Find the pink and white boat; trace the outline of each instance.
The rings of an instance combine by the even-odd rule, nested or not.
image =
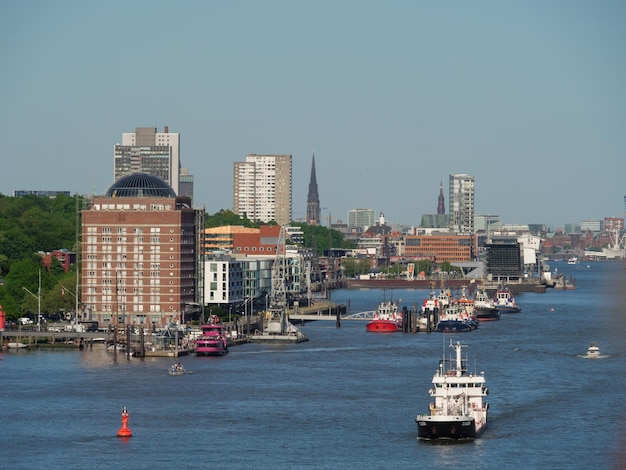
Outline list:
[[[201,326],[202,334],[196,341],[196,346],[195,351],[196,355],[202,355],[207,356],[211,355],[218,356],[226,354],[228,351],[226,334],[224,325],[219,324],[218,316],[212,315],[209,324],[203,325]]]

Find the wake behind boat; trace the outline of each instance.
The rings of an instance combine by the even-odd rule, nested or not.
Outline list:
[[[589,346],[585,355],[581,355],[578,357],[592,359],[605,358],[609,356],[607,355],[602,355],[599,348],[598,343],[592,342]]]
[[[467,369],[467,357],[462,358],[462,348],[467,347],[458,342],[454,344],[450,340],[450,347],[455,350],[455,359],[445,359],[445,353],[432,380],[433,388],[429,389],[429,394],[435,401],[429,404],[429,413],[418,415],[415,420],[417,424],[418,437],[425,440],[440,439],[449,439],[456,440],[477,438],[483,432],[487,425],[487,419],[489,404],[482,399],[489,393],[485,385],[484,373],[476,374],[469,373]]]

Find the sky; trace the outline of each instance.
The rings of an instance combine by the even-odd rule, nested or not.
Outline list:
[[[0,31],[0,140],[3,144],[0,174],[0,194],[9,195],[19,189],[64,190],[82,194],[103,194],[113,182],[113,149],[124,133],[145,126],[181,133],[181,162],[195,178],[194,203],[211,214],[232,207],[233,163],[252,153],[293,155],[293,219],[304,219],[314,150],[323,225],[347,220],[348,209],[368,208],[384,214],[388,224],[419,225],[422,215],[436,213],[441,182],[448,207],[448,175],[466,172],[475,177],[475,214],[498,215],[505,224],[543,223],[552,228],[588,220],[624,216],[626,156],[626,2],[619,0],[482,1],[356,0],[172,1],[12,0],[0,2],[3,27]]]

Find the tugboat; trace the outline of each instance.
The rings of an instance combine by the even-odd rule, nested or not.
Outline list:
[[[483,288],[478,288],[474,297],[474,314],[479,321],[488,321],[499,320],[501,315],[499,310],[487,293]]]
[[[472,331],[478,327],[478,321],[473,318],[466,310],[464,306],[460,303],[453,300],[443,311],[442,309],[435,331],[447,333],[455,333]]]
[[[402,314],[397,303],[392,300],[384,300],[383,302],[379,303],[371,321],[366,324],[366,332],[396,332],[402,330]]]
[[[496,293],[493,300],[496,307],[501,313],[517,313],[521,312],[521,308],[517,304],[513,295],[511,291],[508,287],[502,286],[496,291]]]
[[[456,358],[445,359],[445,353],[432,380],[433,387],[429,391],[430,396],[434,397],[435,401],[429,405],[429,413],[418,415],[415,420],[417,424],[418,438],[426,440],[442,439],[463,440],[478,438],[487,426],[487,419],[489,404],[482,399],[489,393],[485,385],[484,372],[471,374],[467,370],[467,357],[462,358],[462,348],[467,347],[459,342],[454,344],[450,340],[450,347],[455,350]]]

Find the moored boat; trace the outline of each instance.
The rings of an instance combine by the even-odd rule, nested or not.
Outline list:
[[[397,303],[392,300],[385,300],[379,303],[371,321],[366,324],[366,331],[371,332],[396,332],[402,330],[402,314]]]
[[[201,326],[202,331],[202,335],[196,339],[195,353],[198,355],[206,355],[204,356],[215,355],[219,356],[228,353],[227,340],[224,325],[220,324],[217,316],[212,315],[208,324]]]
[[[478,321],[476,321],[472,315],[467,312],[464,304],[453,300],[446,308],[440,311],[439,320],[436,326],[435,330],[439,332],[452,333],[472,331],[478,327]]]
[[[429,389],[429,394],[435,401],[429,404],[429,413],[417,415],[415,420],[417,424],[418,438],[423,439],[450,439],[454,440],[478,438],[486,427],[489,404],[482,399],[489,393],[486,387],[484,373],[469,373],[467,369],[467,357],[462,358],[462,348],[468,347],[459,343],[453,344],[451,340],[450,345],[455,351],[455,358],[445,359],[445,353],[432,380],[433,388]]]
[[[10,342],[7,344],[7,348],[10,349],[22,349],[29,348],[29,345],[24,343],[18,342]]]
[[[521,312],[521,308],[517,304],[515,299],[511,291],[508,287],[504,286],[500,286],[496,292],[493,300],[496,307],[500,313],[517,313]]]
[[[495,305],[493,301],[483,288],[478,288],[475,293],[474,298],[474,314],[479,321],[491,321],[500,319],[500,311]]]

